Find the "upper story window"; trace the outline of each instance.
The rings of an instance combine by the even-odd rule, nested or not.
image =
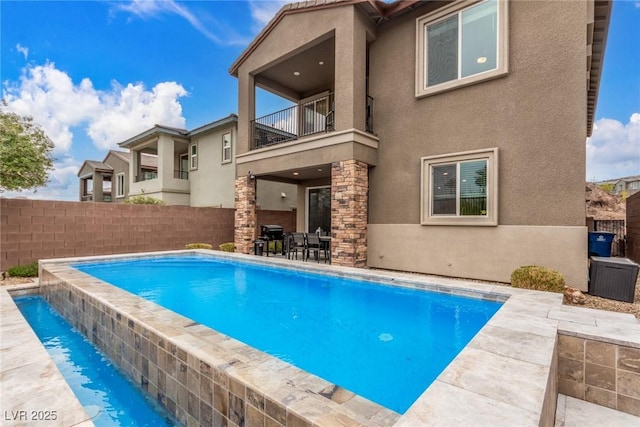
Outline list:
[[[222,163],[226,163],[231,162],[232,158],[231,134],[232,133],[227,133],[222,136]]]
[[[417,19],[417,39],[416,96],[421,97],[505,75],[508,71],[508,27],[508,0],[485,0],[476,2],[458,1]]]
[[[421,225],[497,225],[498,179],[498,153],[497,148],[428,157],[422,157],[422,200]]]
[[[119,173],[117,174],[116,175],[116,198],[121,198],[125,196],[125,174],[123,173]]]
[[[192,144],[189,147],[190,169],[193,170],[198,168],[198,149],[197,142]]]

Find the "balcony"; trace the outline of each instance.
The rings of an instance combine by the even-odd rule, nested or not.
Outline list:
[[[135,180],[135,182],[139,182],[153,180],[158,178],[157,170],[152,172],[144,172],[139,175],[136,175]]]
[[[251,121],[251,150],[262,148],[295,140],[299,138],[321,133],[335,131],[334,93],[332,93],[299,104],[277,112],[266,115]],[[373,133],[373,98],[367,95],[366,104],[366,132]]]
[[[189,179],[189,175],[188,171],[184,170],[174,170],[174,176],[173,174],[174,179],[188,180]]]

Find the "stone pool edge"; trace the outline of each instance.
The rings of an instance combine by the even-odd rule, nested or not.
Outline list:
[[[88,427],[95,425],[90,418],[60,372],[47,351],[26,320],[13,300],[14,296],[19,296],[39,293],[37,285],[29,284],[0,288],[0,309],[2,313],[0,320],[0,385],[2,420],[13,426],[28,426],[43,425],[67,427],[71,426]]]
[[[194,250],[112,256],[49,260],[41,261],[41,266],[65,264],[81,261],[107,260],[191,253],[214,254],[218,257],[239,259],[265,265],[278,265],[303,271],[329,272],[340,276],[390,281],[392,285],[447,291],[468,296],[483,295],[490,299],[508,299],[501,309],[405,414],[399,417],[393,413],[375,418],[370,415],[379,406],[357,396],[351,397],[351,406],[339,405],[342,409],[338,411],[330,397],[329,413],[317,408],[322,405],[315,401],[320,391],[334,386],[316,377],[304,379],[316,383],[315,389],[293,387],[300,396],[279,396],[276,389],[273,403],[285,414],[282,425],[288,425],[286,417],[290,416],[292,421],[305,421],[310,425],[333,425],[340,420],[371,425],[433,425],[466,423],[499,425],[516,422],[520,425],[553,425],[557,388],[555,350],[558,321],[548,318],[549,312],[561,304],[561,295],[515,289],[497,285],[434,277],[424,279],[411,274],[357,269],[343,267],[293,264],[285,260],[267,259],[215,251]],[[281,380],[288,381],[308,374],[289,365],[282,367],[277,359],[266,356],[270,361],[262,362],[271,365],[268,378],[273,378],[273,369],[281,371]],[[222,367],[227,381],[235,381],[247,373],[229,364],[222,358],[211,362]],[[261,353],[230,338],[227,346],[236,352]],[[349,392],[339,390],[340,400]],[[261,386],[252,384],[258,391]]]

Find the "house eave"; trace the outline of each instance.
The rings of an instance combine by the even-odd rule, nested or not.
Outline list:
[[[413,0],[398,0],[392,3],[386,3],[382,1],[372,0],[313,0],[287,4],[283,6],[234,62],[229,69],[229,73],[233,76],[237,77],[239,68],[244,62],[258,47],[262,43],[285,16],[297,13],[302,13],[312,11],[347,6],[358,6],[371,20],[377,24],[391,19],[405,12],[427,3],[432,0],[423,1]]]
[[[118,144],[119,147],[129,149],[136,144],[149,138],[161,134],[166,134],[183,138],[187,136],[188,132],[186,130],[157,125],[133,137]]]
[[[587,53],[587,114],[587,136],[590,137],[592,133],[599,90],[604,61],[606,44],[610,22],[612,5],[612,0],[593,0],[589,6],[594,8],[593,13],[593,26],[590,22],[587,28],[587,40],[593,42],[588,46]]]
[[[192,130],[188,134],[189,137],[195,136],[205,132],[211,131],[219,128],[227,126],[231,124],[237,123],[239,117],[235,114],[231,114],[228,116],[213,122],[207,124]]]

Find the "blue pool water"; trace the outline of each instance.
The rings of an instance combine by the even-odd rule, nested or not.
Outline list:
[[[74,265],[80,270],[156,303],[299,367],[400,413],[404,413],[410,406],[501,306],[500,303],[430,292],[381,285],[368,282],[203,256],[173,256],[112,262],[86,263]]]
[[[170,420],[160,413],[160,409],[151,401],[146,399],[135,387],[116,371],[115,367],[89,342],[57,313],[51,307],[42,297],[15,297],[16,304],[51,356],[61,373],[96,426],[173,426]]]

